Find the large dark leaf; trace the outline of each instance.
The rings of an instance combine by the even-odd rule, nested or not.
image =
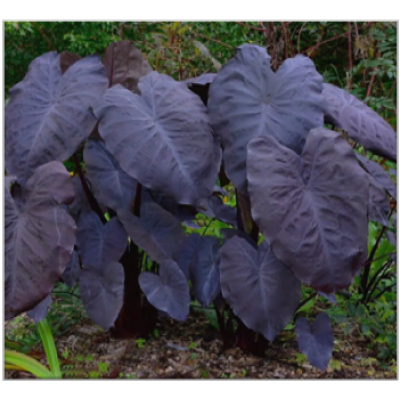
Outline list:
[[[389,223],[390,204],[389,199],[384,188],[370,175],[368,175],[370,184],[369,189],[369,197],[368,212],[368,216],[370,220],[378,222],[387,227]]]
[[[78,147],[89,135],[96,123],[96,119],[90,110],[90,104],[101,96],[108,84],[103,65],[97,57],[88,57],[75,62],[62,76],[59,55],[52,51],[37,58],[31,63],[28,72],[24,79],[10,90],[11,99],[6,108],[5,118],[6,134],[5,138],[6,158],[6,167],[9,174],[15,174],[18,178],[19,182],[24,183],[31,175],[36,167],[53,160],[64,161],[75,152]]]
[[[117,42],[115,42],[109,45],[105,52],[103,60],[107,73],[107,75],[111,87],[117,84],[121,84],[133,92],[140,93],[138,89],[138,84],[139,78],[146,75],[152,71],[152,69],[148,63],[143,57],[139,49],[134,46],[132,42],[125,40]]]
[[[94,111],[100,120],[99,130],[108,150],[112,153],[122,168],[132,177],[138,180],[143,186],[171,197],[182,204],[195,204],[197,200],[211,195],[219,169],[221,153],[218,139],[214,137],[207,116],[206,109],[198,97],[191,92],[183,83],[178,83],[168,76],[152,72],[139,81],[140,96],[129,91],[119,85],[107,90]]]
[[[320,313],[316,318],[313,325],[311,326],[307,319],[302,317],[298,318],[295,324],[295,330],[300,351],[306,355],[310,363],[321,370],[325,369],[331,359],[334,342],[333,332],[328,315],[325,313]]]
[[[89,140],[86,143],[83,156],[86,164],[87,176],[91,184],[92,190],[97,199],[111,209],[116,210],[121,208],[130,209],[136,194],[137,181],[129,176],[126,172],[122,170],[117,162],[107,149],[104,143],[98,140]]]
[[[158,204],[172,215],[181,222],[193,220],[194,217],[197,213],[196,209],[192,206],[178,204],[172,197],[165,196],[154,192],[145,188],[142,188],[141,199],[142,203],[147,202],[154,203],[154,202]]]
[[[236,56],[225,65],[211,84],[209,94],[208,106],[210,118],[213,128],[221,137],[224,150],[224,164],[226,173],[239,190],[246,192],[246,148],[249,140],[256,137],[272,135],[281,143],[297,152],[301,153],[306,137],[310,129],[323,125],[322,90],[322,78],[317,72],[313,63],[308,57],[300,56],[286,60],[276,72],[271,69],[270,58],[265,49],[254,45],[245,44],[238,48]]]
[[[358,158],[362,165],[381,186],[397,201],[397,190],[395,182],[391,179],[390,175],[386,172],[382,166],[375,162],[368,159],[360,154],[356,153],[357,158]]]
[[[121,309],[123,303],[124,285],[124,271],[122,265],[117,262],[112,262],[108,264],[103,264],[101,268],[88,266],[81,271],[79,282],[79,289],[82,302],[89,316],[93,321],[104,329],[109,329],[114,323]]]
[[[159,272],[159,276],[149,272],[142,272],[139,277],[139,285],[150,303],[159,310],[166,312],[171,317],[184,322],[187,318],[189,311],[190,300],[189,287],[186,279],[179,267],[173,260],[168,260],[160,265]]]
[[[75,223],[62,203],[68,203],[72,201],[74,193],[69,173],[61,163],[55,161],[37,168],[32,176],[27,182],[19,200],[19,208],[12,197],[6,179],[5,194],[5,289],[6,296],[5,315],[7,320],[34,307],[50,293],[54,285],[60,278],[71,256],[75,240]]]
[[[120,221],[116,218],[112,219],[104,225],[96,213],[90,210],[89,212],[82,214],[78,222],[77,239],[77,245],[83,265],[100,266],[107,263],[120,260],[127,246],[127,234]]]
[[[368,220],[367,215],[369,183],[368,177],[359,165],[351,148],[339,133],[322,128],[316,128],[311,131],[301,157],[289,149],[281,145],[273,137],[253,139],[248,146],[247,163],[249,188],[253,217],[270,243],[275,254],[284,264],[291,268],[297,277],[303,282],[324,293],[332,293],[351,284],[353,276],[360,270],[366,260],[367,252]]]
[[[220,278],[220,261],[219,246],[220,242],[218,238],[208,236],[201,238],[201,242],[196,252],[194,263],[192,263],[190,270],[191,279],[193,283],[195,297],[204,308],[208,307],[221,291]]]
[[[79,278],[80,273],[81,269],[80,261],[78,252],[74,250],[72,254],[71,258],[66,267],[62,276],[62,279],[65,284],[71,288],[73,287]]]
[[[290,321],[301,299],[301,283],[288,268],[277,259],[267,242],[263,242],[257,250],[244,239],[234,236],[221,247],[221,262],[220,266],[222,294],[224,298],[230,305],[235,313],[245,324],[249,328],[264,335],[271,342]]]
[[[195,262],[197,251],[200,246],[202,238],[198,233],[194,233],[189,235],[182,241],[180,245],[175,251],[173,255],[173,259],[175,260],[182,271],[189,281],[190,275],[191,265]]]
[[[64,51],[60,53],[60,65],[62,73],[63,75],[67,70],[68,68],[81,58],[81,56],[77,54],[69,52],[70,51]]]
[[[41,321],[47,316],[50,305],[51,307],[52,301],[52,295],[50,292],[46,297],[31,310],[28,311],[27,314],[29,317],[33,319],[36,324],[37,324]]]
[[[325,106],[326,122],[331,123],[347,132],[350,138],[351,138],[376,154],[383,156],[395,162],[397,157],[396,142],[396,134],[387,122],[364,103],[348,92],[325,82],[322,94],[325,99]]]
[[[153,261],[160,263],[172,256],[181,243],[185,238],[185,233],[179,221],[166,211],[162,207],[155,203],[142,203],[140,210],[141,219],[134,215],[129,211],[124,211],[118,212],[118,217],[133,242],[143,249]]]

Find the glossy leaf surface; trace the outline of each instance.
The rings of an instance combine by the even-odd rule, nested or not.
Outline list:
[[[167,259],[169,259],[185,238],[185,233],[179,221],[166,211],[162,207],[155,203],[143,203],[140,210],[141,217],[139,218],[128,211],[123,211],[118,213],[118,217],[132,241],[144,250],[152,260],[160,263]]]
[[[195,297],[204,308],[208,307],[221,291],[220,278],[220,261],[219,246],[220,242],[218,238],[209,236],[201,237],[201,241],[200,245],[195,253],[195,259],[191,266],[190,272],[191,278],[193,284]]]
[[[186,279],[183,273],[175,262],[170,259],[160,265],[159,272],[159,276],[149,272],[142,272],[139,277],[139,283],[142,290],[151,304],[159,310],[165,312],[170,316],[180,321],[185,321],[188,315],[190,302],[189,287]]]
[[[211,195],[219,169],[221,154],[218,138],[214,137],[207,116],[206,109],[199,98],[191,92],[183,83],[179,83],[167,76],[152,72],[139,81],[140,96],[118,86],[108,89],[95,109],[95,113],[100,120],[99,131],[108,149],[114,156],[123,170],[136,179],[144,186],[159,193],[172,197],[181,204],[195,204],[197,199],[207,197]]]
[[[49,294],[61,276],[71,256],[75,240],[75,222],[62,204],[72,202],[74,194],[69,173],[61,163],[55,161],[37,168],[24,187],[17,205],[10,193],[7,184],[5,188],[5,301],[5,317],[8,319],[33,308]]]
[[[59,54],[52,52],[38,57],[32,62],[24,79],[10,90],[10,101],[6,107],[5,118],[5,130],[6,166],[8,173],[16,175],[20,183],[24,184],[31,175],[36,167],[54,160],[63,161],[72,155],[83,141],[88,137],[96,123],[96,119],[90,109],[91,104],[101,96],[107,86],[107,80],[103,66],[97,57],[87,57],[76,62],[62,75]]]
[[[264,48],[253,45],[246,44],[238,47],[236,56],[225,65],[211,84],[209,94],[208,106],[211,123],[217,134],[221,136],[224,153],[224,163],[226,174],[240,191],[246,192],[246,150],[248,142],[253,138],[260,137],[273,136],[281,143],[297,152],[301,153],[307,135],[311,128],[323,125],[322,92],[322,78],[317,72],[313,63],[308,57],[300,56],[285,60],[276,72],[271,69],[269,56]]]
[[[319,313],[312,326],[306,318],[301,317],[296,320],[295,329],[298,343],[300,351],[306,355],[310,363],[321,370],[324,370],[327,366],[331,358],[334,342],[333,332],[329,318],[326,313]]]
[[[385,171],[383,167],[377,163],[368,159],[360,154],[356,153],[357,158],[358,158],[362,165],[381,186],[397,201],[397,190],[395,182],[391,178],[387,171]]]
[[[353,277],[361,268],[366,260],[367,252],[368,222],[367,216],[369,184],[368,177],[358,164],[352,149],[339,133],[320,128],[311,131],[301,157],[272,138],[258,138],[251,141],[248,147],[248,176],[253,218],[261,229],[277,257],[292,270],[299,279],[319,291],[331,293],[350,285]]]
[[[237,237],[233,237],[222,246],[220,268],[222,293],[224,298],[230,305],[235,313],[245,324],[249,328],[264,335],[271,342],[290,321],[301,299],[301,283],[288,268],[277,259],[268,244],[264,241],[257,250],[244,239]]]
[[[122,170],[116,160],[107,149],[104,143],[98,140],[91,140],[89,139],[85,145],[84,154],[84,160],[86,164],[87,178],[90,182],[93,193],[99,201],[115,211],[121,208],[126,209],[130,209],[136,195],[137,181],[129,176],[126,172]]]
[[[370,184],[369,191],[368,216],[370,220],[378,222],[387,227],[389,223],[390,204],[389,199],[384,188],[370,175],[368,175]]]
[[[83,265],[89,265],[95,267],[112,262],[117,262],[123,254],[127,245],[127,233],[119,220],[115,217],[104,225],[96,213],[91,211],[86,213],[82,214],[78,222],[77,239],[77,244]]]
[[[98,325],[105,329],[109,329],[114,323],[119,313],[123,303],[124,285],[124,273],[122,265],[116,261],[111,263],[102,265],[101,268],[88,266],[81,271],[79,281],[80,295],[84,306],[90,318]]]
[[[392,128],[380,115],[375,112],[364,103],[348,92],[331,84],[324,83],[323,95],[325,100],[325,108],[326,122],[331,123],[347,132],[350,137],[367,149],[378,155],[383,156],[393,161],[396,161],[397,155],[396,134]]]

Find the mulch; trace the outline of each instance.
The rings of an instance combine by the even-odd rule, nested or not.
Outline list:
[[[384,366],[376,360],[377,350],[368,349],[368,343],[364,338],[351,335],[345,335],[338,330],[335,335],[335,344],[331,363],[324,372],[309,365],[307,359],[299,353],[293,331],[283,332],[268,348],[263,357],[255,356],[247,353],[238,348],[224,349],[218,333],[203,316],[199,315],[195,318],[190,316],[186,323],[176,322],[169,318],[161,318],[158,324],[156,335],[146,340],[119,340],[106,333],[87,319],[74,326],[69,333],[56,338],[65,379],[88,379],[92,378],[109,379],[131,378],[136,379],[323,379],[396,379],[396,366]],[[5,379],[32,379],[32,374],[16,371],[5,371]],[[44,355],[40,343],[35,350]],[[41,361],[45,364],[45,356]]]

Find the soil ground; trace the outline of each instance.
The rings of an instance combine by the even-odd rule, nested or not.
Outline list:
[[[321,371],[309,365],[307,359],[299,353],[293,332],[284,332],[273,342],[262,357],[247,354],[238,348],[224,349],[222,343],[218,338],[218,333],[208,322],[204,316],[200,315],[195,318],[190,317],[186,323],[179,323],[168,318],[160,319],[155,334],[147,340],[116,340],[96,326],[88,319],[84,319],[66,334],[55,338],[64,373],[64,378],[71,379],[105,378],[112,379],[128,378],[147,379],[215,379],[220,378],[243,379],[375,379],[396,379],[396,366],[384,367],[376,359],[376,351],[368,349],[368,343],[362,338],[350,335],[345,336],[340,332],[335,332],[335,345],[331,362],[325,371]],[[28,379],[33,377],[29,373],[14,371],[6,371],[5,379]],[[39,343],[35,348],[35,354],[45,364],[45,359],[43,350]]]

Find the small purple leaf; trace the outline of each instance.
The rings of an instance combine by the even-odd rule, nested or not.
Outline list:
[[[118,212],[118,217],[133,242],[143,249],[153,261],[160,263],[172,256],[172,255],[186,237],[184,230],[178,220],[156,203],[142,203],[140,210],[141,217],[139,218],[128,211],[122,211]]]
[[[159,310],[165,312],[171,317],[180,321],[186,321],[189,312],[190,296],[188,283],[183,273],[175,262],[170,259],[160,265],[159,272],[159,276],[149,272],[142,272],[139,277],[139,285],[150,303]]]
[[[267,242],[263,242],[257,250],[244,239],[234,236],[221,247],[221,260],[220,267],[222,295],[232,308],[234,312],[245,324],[249,328],[264,335],[268,340],[272,341],[290,321],[301,299],[301,283],[288,268],[277,259]]]
[[[96,213],[91,211],[82,214],[78,221],[77,240],[76,244],[82,260],[82,265],[100,266],[107,263],[120,260],[127,246],[127,233],[119,220],[115,217],[104,225]]]
[[[324,370],[327,366],[331,358],[334,342],[333,332],[329,318],[326,313],[320,313],[316,318],[312,327],[306,318],[301,317],[296,320],[295,329],[298,343],[300,351],[306,355],[311,365],[316,367],[321,370]]]
[[[107,149],[104,143],[98,140],[93,140],[89,139],[86,143],[83,155],[86,164],[87,178],[90,182],[93,193],[99,201],[108,207],[116,211],[121,208],[130,209],[136,195],[137,181],[129,176],[126,172],[122,170],[116,160]]]
[[[122,265],[116,261],[111,263],[102,265],[101,268],[97,267],[86,266],[81,272],[79,280],[79,289],[83,305],[91,319],[105,330],[111,328],[117,318],[123,304],[124,286],[124,271]]]

